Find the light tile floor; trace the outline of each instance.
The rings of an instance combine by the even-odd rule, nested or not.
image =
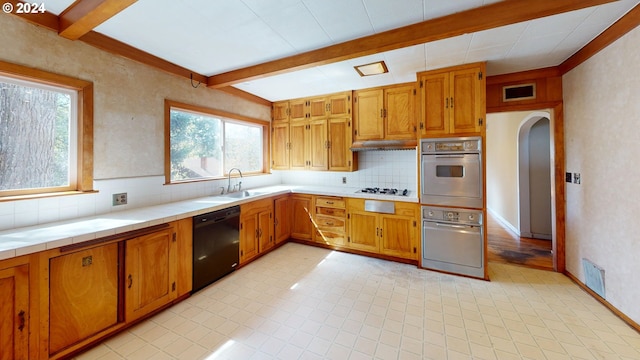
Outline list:
[[[418,269],[414,266],[289,243],[204,289],[182,302],[80,355],[76,359],[273,359],[631,359],[640,359],[640,335],[562,274],[503,264],[490,263],[490,281],[477,280]]]

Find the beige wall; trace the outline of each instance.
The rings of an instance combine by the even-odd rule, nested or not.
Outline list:
[[[94,179],[104,179],[158,175],[163,175],[163,126],[164,98],[214,108],[263,120],[270,120],[270,108],[252,103],[215,90],[208,89],[202,84],[195,90],[191,85],[189,79],[181,78],[97,49],[81,42],[63,39],[54,32],[32,25],[13,16],[1,15],[0,20],[0,60],[92,81],[94,85],[95,140],[94,145]]]
[[[487,114],[486,147],[486,170],[487,208],[514,230],[519,232],[518,207],[518,131],[521,123],[530,112],[525,111],[521,112],[511,112]]]
[[[638,132],[640,125],[640,27],[632,31],[563,77],[565,128],[566,166],[567,172],[580,172],[582,177],[581,184],[567,184],[566,243],[567,270],[584,282],[581,259],[585,257],[605,269],[606,300],[634,321],[640,324],[640,260],[640,222],[637,215],[640,211],[640,139]]]

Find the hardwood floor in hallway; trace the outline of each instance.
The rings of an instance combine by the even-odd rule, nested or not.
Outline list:
[[[488,214],[487,230],[488,234],[488,261],[490,262],[514,264],[544,270],[553,270],[552,242],[549,240],[544,240],[519,237],[506,228],[489,213]]]

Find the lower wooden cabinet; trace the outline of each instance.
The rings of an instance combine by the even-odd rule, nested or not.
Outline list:
[[[14,260],[13,262],[0,262],[0,320],[0,360],[21,359],[28,360],[36,356],[30,356],[29,347],[29,338],[30,330],[29,321],[30,317],[29,288],[29,264],[16,264]]]
[[[118,323],[118,279],[119,243],[110,244],[55,257],[49,260],[50,273],[49,282],[49,353],[53,355],[66,348],[98,333]]]
[[[313,208],[312,195],[295,194],[290,197],[290,206],[292,214],[291,233],[291,237],[296,239],[303,240],[312,241],[313,237],[313,225],[312,221],[313,217]]]
[[[276,244],[279,244],[289,239],[291,232],[291,221],[290,194],[279,196],[274,199],[274,239]]]
[[[420,211],[419,204],[399,202],[394,202],[394,214],[365,211],[365,199],[348,199],[348,208],[349,234],[347,246],[353,249],[413,260],[418,260],[418,240],[420,236],[420,231],[418,226]]]
[[[273,199],[264,199],[241,205],[240,228],[240,263],[243,264],[253,259],[261,253],[266,251],[275,245],[273,234]]]
[[[130,322],[153,311],[167,304],[177,297],[177,286],[176,282],[177,272],[177,243],[173,228],[169,228],[125,241],[125,321]]]

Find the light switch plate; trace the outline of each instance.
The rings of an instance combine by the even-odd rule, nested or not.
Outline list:
[[[581,182],[581,177],[580,173],[574,173],[573,175],[573,179],[575,184],[580,184]]]

